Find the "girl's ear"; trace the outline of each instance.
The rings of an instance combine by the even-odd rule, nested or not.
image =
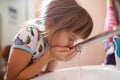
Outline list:
[[[47,29],[51,28],[55,23],[51,21],[50,22],[49,20],[45,22],[46,28]]]

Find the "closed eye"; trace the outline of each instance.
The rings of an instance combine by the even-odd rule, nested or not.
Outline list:
[[[67,39],[71,42],[72,40],[74,43],[74,39],[70,37]]]

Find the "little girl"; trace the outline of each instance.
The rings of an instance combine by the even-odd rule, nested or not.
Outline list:
[[[10,80],[25,80],[30,79],[34,77],[43,73],[53,71],[56,66],[58,60],[59,61],[66,61],[70,60],[78,53],[75,47],[75,43],[76,41],[81,39],[85,39],[89,36],[91,32],[93,27],[93,23],[91,18],[87,11],[85,9],[78,5],[76,1],[74,0],[50,0],[50,2],[45,6],[44,7],[42,13],[42,18],[40,19],[31,21],[24,26],[18,33],[14,39],[14,41],[11,48],[8,64],[8,69],[5,76],[5,79]],[[43,0],[45,1],[47,0]]]

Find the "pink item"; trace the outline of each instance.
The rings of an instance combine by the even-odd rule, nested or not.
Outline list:
[[[113,29],[117,28],[118,24],[115,17],[114,9],[112,4],[113,3],[109,1],[111,0],[109,0],[107,4],[107,9],[106,18],[104,30],[105,31],[113,30]],[[112,36],[110,39],[109,37],[109,41],[112,42],[113,42]]]
[[[105,0],[107,1],[107,5],[106,3],[107,7],[106,10],[107,8],[106,15],[106,19],[105,24],[104,31],[109,31],[114,29],[117,28],[118,24],[116,20],[115,13],[114,12],[114,8],[112,2],[112,0]],[[114,50],[114,46],[113,48],[114,42],[113,41],[113,37],[109,37],[111,38],[107,38],[109,39],[105,41],[105,47],[106,57],[105,64],[107,65],[111,64],[109,65],[116,65],[115,57]]]

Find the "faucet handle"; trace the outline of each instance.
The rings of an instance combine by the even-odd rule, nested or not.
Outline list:
[[[120,38],[118,36],[114,36],[116,37],[113,37],[114,45],[114,49],[116,54],[120,59]]]
[[[115,54],[116,65],[117,69],[119,69],[120,71],[120,38],[118,36],[114,36],[116,37],[113,37],[114,46]]]

